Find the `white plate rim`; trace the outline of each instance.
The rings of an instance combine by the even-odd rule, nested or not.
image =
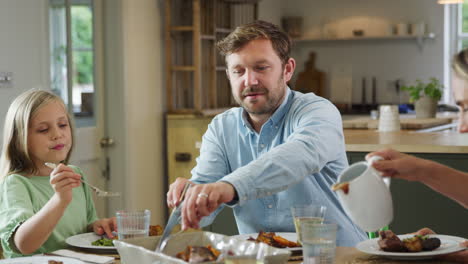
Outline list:
[[[97,246],[91,245],[91,243],[101,238],[103,236],[98,235],[93,232],[88,232],[90,233],[85,233],[76,235],[74,236],[68,237],[65,241],[68,245],[80,248],[98,250],[116,250],[116,246]]]
[[[27,257],[22,257],[6,259],[0,260],[0,264],[1,263],[9,264],[8,263],[14,264],[27,263],[39,263],[40,260],[41,262],[42,263],[46,263],[42,261],[46,261],[53,260],[64,262],[66,264],[85,264],[85,262],[81,261],[82,260],[67,257],[55,256],[31,256]]]
[[[463,238],[454,236],[446,235],[433,234],[429,237],[438,237],[441,241],[441,247],[432,251],[414,252],[416,253],[404,252],[387,252],[379,249],[377,242],[379,238],[372,239],[363,241],[357,244],[356,247],[359,251],[369,254],[373,255],[382,256],[389,258],[398,259],[416,259],[431,258],[438,255],[446,254],[456,252],[465,249],[458,244],[466,240]],[[413,234],[407,234],[405,235],[398,235],[399,239],[403,239],[415,236]],[[449,243],[449,245],[445,246],[443,245]]]
[[[274,232],[275,234],[293,242],[297,242],[297,234],[294,232]],[[252,233],[248,234],[243,234],[231,236],[231,237],[236,238],[242,240],[246,240],[250,237],[256,239],[259,233]],[[283,248],[291,251],[295,251],[302,250],[302,247],[295,247],[291,248]]]

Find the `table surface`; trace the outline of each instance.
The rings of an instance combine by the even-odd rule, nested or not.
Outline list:
[[[455,262],[450,262],[438,260],[413,260],[409,261],[401,260],[395,260],[387,259],[382,257],[374,256],[363,253],[352,247],[337,247],[336,255],[335,264],[417,264],[421,263],[440,264],[452,264]],[[302,263],[302,260],[298,260],[296,261],[290,261],[287,263]],[[116,264],[121,264],[120,259],[116,259]],[[118,255],[111,255],[115,257],[118,257]]]

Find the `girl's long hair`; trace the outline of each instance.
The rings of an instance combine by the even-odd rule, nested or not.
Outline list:
[[[21,94],[11,103],[6,116],[4,126],[3,141],[3,145],[0,158],[0,181],[2,181],[9,175],[19,173],[25,175],[32,175],[38,171],[31,158],[28,152],[28,132],[31,119],[40,108],[53,101],[58,102],[62,104],[66,113],[72,135],[72,146],[64,162],[67,164],[73,148],[73,136],[74,128],[71,117],[61,98],[49,91],[36,89],[31,89]]]

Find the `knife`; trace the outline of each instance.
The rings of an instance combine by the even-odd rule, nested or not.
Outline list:
[[[179,199],[179,205],[175,207],[173,211],[172,211],[167,224],[159,241],[156,247],[155,252],[160,252],[163,250],[167,243],[169,239],[171,232],[175,226],[176,225],[181,222],[181,210],[186,191],[191,186],[191,182],[187,181],[184,186],[184,188]]]

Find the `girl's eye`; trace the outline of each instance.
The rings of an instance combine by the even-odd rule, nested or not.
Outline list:
[[[48,131],[48,129],[42,129],[38,130],[40,133],[44,133]]]
[[[59,127],[67,127],[69,125],[67,124],[59,124]]]
[[[256,66],[257,70],[262,71],[267,69],[269,67],[267,66],[257,66],[257,68]]]

